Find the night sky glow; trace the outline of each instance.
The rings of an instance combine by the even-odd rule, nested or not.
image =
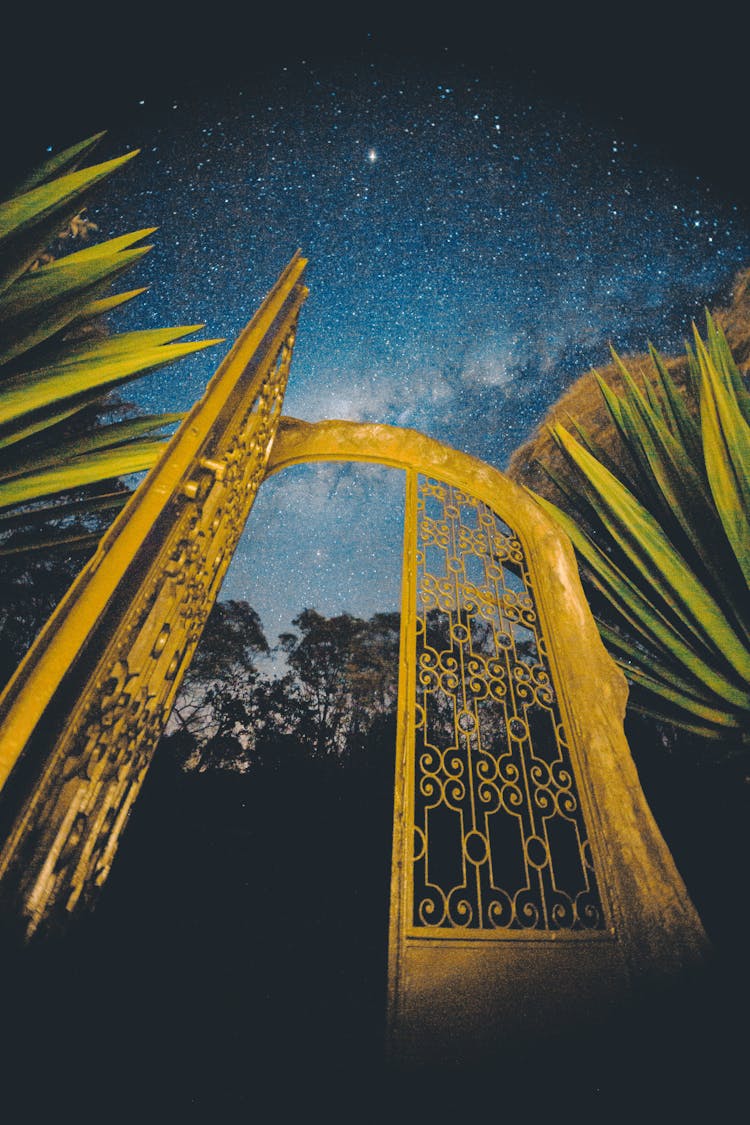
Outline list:
[[[654,152],[560,101],[533,99],[525,89],[462,63],[411,70],[374,63],[354,67],[296,61],[259,84],[156,109],[135,103],[130,127],[110,133],[99,150],[102,159],[137,146],[144,151],[103,191],[91,213],[104,237],[156,224],[155,247],[129,284],[152,284],[151,291],[118,313],[118,329],[205,321],[207,334],[234,340],[297,247],[309,258],[310,296],[302,313],[284,413],[307,419],[340,418],[377,421],[415,428],[501,467],[563,390],[588,367],[607,363],[609,339],[622,352],[642,350],[648,338],[666,352],[679,350],[691,319],[720,292],[725,296],[735,271],[750,261],[750,231],[735,203],[696,177],[662,164]],[[347,541],[366,528],[374,561],[383,542],[397,538],[393,493],[372,487],[349,467],[306,469],[308,484],[281,476],[263,490],[221,595],[259,601],[258,580],[279,595],[262,610],[270,638],[303,607],[284,596],[288,544],[310,542],[293,564],[307,578],[288,592],[327,612],[393,609],[400,563],[394,553],[395,583],[358,563],[344,582],[338,569]],[[145,379],[130,395],[149,410],[188,409],[200,394],[227,347],[223,345]],[[320,534],[341,549],[317,554]],[[275,518],[284,524],[275,542],[270,531]],[[316,535],[305,530],[314,515]]]

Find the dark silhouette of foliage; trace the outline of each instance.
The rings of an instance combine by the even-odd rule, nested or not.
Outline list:
[[[313,609],[306,609],[292,621],[298,633],[285,633],[280,638],[280,644],[297,682],[297,691],[308,712],[301,732],[318,755],[345,753],[349,742],[366,733],[374,717],[394,708],[396,703],[399,631],[399,614],[376,614],[368,622],[347,614],[326,618]]]
[[[73,580],[80,566],[80,558],[59,548],[55,550],[44,550],[33,556],[17,556],[4,559],[0,604],[0,689],[7,683],[41,628]]]
[[[255,659],[259,653],[267,653],[269,649],[257,612],[244,601],[216,602],[205,626],[201,642],[187,672],[170,721],[170,731],[181,733],[183,745],[190,745],[199,752],[201,769],[225,761],[244,761],[250,740],[248,732],[253,727],[255,692],[258,676]]]
[[[275,654],[285,659],[286,671],[261,675],[256,664],[258,656],[270,652],[256,613],[246,602],[216,603],[173,711],[167,737],[189,768],[245,770],[254,766],[278,771],[310,757],[340,762],[348,757],[366,754],[367,748],[395,729],[400,619],[397,613],[376,614],[367,621],[345,613],[329,619],[313,609],[304,609],[294,620],[295,632],[282,634]]]

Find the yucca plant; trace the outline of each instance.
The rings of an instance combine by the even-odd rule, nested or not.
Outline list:
[[[142,287],[112,295],[111,286],[151,248],[143,242],[156,228],[141,229],[48,261],[44,252],[58,233],[79,215],[92,190],[134,157],[138,151],[79,170],[79,166],[104,134],[98,134],[50,158],[20,183],[13,196],[0,204],[0,534],[22,526],[21,548],[16,540],[0,544],[0,554],[50,547],[60,542],[79,547],[89,546],[98,533],[85,530],[86,513],[120,507],[129,494],[123,488],[102,492],[102,483],[150,468],[167,439],[163,429],[181,418],[175,413],[122,419],[91,410],[115,388],[219,340],[183,341],[202,324],[98,336],[86,330],[93,321],[145,291]],[[96,485],[97,496],[81,496],[80,489]],[[72,537],[64,521],[74,517],[77,532]]]
[[[661,355],[650,345],[654,376],[641,391],[616,353],[612,354],[623,378],[626,391],[620,396],[596,376],[622,448],[616,463],[578,426],[576,438],[558,423],[551,432],[570,469],[566,477],[549,474],[581,518],[578,522],[543,497],[534,498],[568,533],[595,593],[592,599],[602,638],[630,681],[632,708],[704,737],[748,744],[750,724],[750,396],[724,336],[707,313],[706,343],[694,327],[694,347],[688,344],[689,375],[685,396],[678,390]]]

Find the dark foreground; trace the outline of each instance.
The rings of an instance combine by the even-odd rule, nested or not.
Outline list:
[[[714,1116],[742,1108],[747,1052],[748,976],[743,957],[749,917],[747,898],[748,791],[726,770],[686,767],[662,756],[640,764],[645,788],[717,950],[705,970],[612,1016],[605,1026],[583,1029],[505,1055],[491,1073],[443,1070],[404,1077],[388,1072],[383,1061],[392,766],[386,757],[345,767],[320,762],[251,775],[182,773],[165,753],[153,768],[98,908],[66,936],[33,949],[5,951],[1,1065],[3,1121],[269,1121],[453,1121],[478,1113],[491,1122],[510,1113],[525,1121],[688,1117],[702,1110]]]

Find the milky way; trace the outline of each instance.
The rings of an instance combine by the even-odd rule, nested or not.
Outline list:
[[[258,86],[238,86],[195,104],[134,105],[131,124],[106,138],[102,157],[141,146],[141,156],[107,186],[92,213],[104,237],[149,224],[160,228],[138,279],[153,289],[119,314],[118,328],[205,321],[209,334],[234,339],[298,246],[309,259],[310,296],[302,314],[284,412],[310,420],[330,417],[378,421],[413,427],[501,467],[564,388],[589,366],[607,363],[609,339],[622,351],[642,350],[648,338],[667,352],[679,349],[690,322],[750,258],[750,234],[731,198],[720,198],[698,179],[661,165],[658,154],[619,134],[616,124],[589,121],[563,102],[541,102],[489,72],[459,66],[396,72],[374,64],[355,69],[295,63]],[[364,517],[372,543],[395,539],[392,493],[363,483],[356,501],[337,485],[346,469],[308,471],[308,486],[278,483],[251,518],[222,595],[257,600],[260,569],[264,590],[280,588],[290,536],[305,543],[311,510],[324,536],[360,535]],[[366,575],[341,554],[321,560],[313,547],[294,564],[307,574],[304,597],[327,612],[393,607],[398,574],[398,543],[394,544],[393,581]],[[200,393],[225,350],[225,345],[147,378],[131,395],[150,410],[187,409]],[[297,610],[279,597],[276,611],[265,609],[271,633]],[[275,548],[271,528],[276,519],[286,528]]]

